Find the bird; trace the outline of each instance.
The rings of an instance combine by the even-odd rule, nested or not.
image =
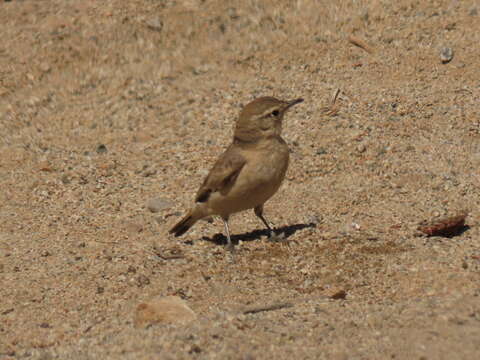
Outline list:
[[[223,222],[227,240],[227,247],[233,254],[234,248],[231,239],[228,221],[231,214],[250,209],[254,209],[254,213],[263,223],[269,232],[270,238],[273,234],[273,230],[263,214],[264,205],[278,190],[285,176],[289,162],[289,147],[281,136],[283,119],[286,112],[293,106],[302,102],[302,97],[289,101],[285,101],[269,96],[264,96],[253,100],[242,108],[236,123],[232,142],[215,163],[197,192],[195,198],[195,203],[183,218],[170,229],[169,233],[178,237],[183,235],[200,219],[214,215],[220,216]]]

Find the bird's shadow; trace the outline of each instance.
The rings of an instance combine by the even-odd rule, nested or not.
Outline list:
[[[277,228],[273,229],[274,235],[280,236],[282,240],[285,240],[299,230],[307,228],[316,228],[317,225],[315,223],[311,223],[307,224],[301,223]],[[269,237],[270,233],[268,229],[264,229],[262,230],[255,230],[247,233],[231,235],[232,243],[236,245],[240,241],[251,241],[260,240],[262,236]],[[222,233],[218,233],[211,237],[203,236],[201,240],[213,242],[218,245],[225,245],[227,242],[227,237]]]

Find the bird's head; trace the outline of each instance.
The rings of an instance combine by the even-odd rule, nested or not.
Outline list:
[[[242,110],[236,124],[234,137],[241,141],[254,142],[264,138],[281,135],[283,117],[287,110],[294,105],[303,102],[301,98],[290,101],[285,101],[277,99],[273,97],[260,97],[247,104]]]

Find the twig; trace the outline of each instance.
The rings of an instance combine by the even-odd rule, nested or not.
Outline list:
[[[154,254],[163,260],[164,260],[182,259],[186,257],[182,254],[163,255],[163,254],[160,248],[155,244],[153,244],[153,254]]]
[[[356,46],[361,48],[371,54],[375,53],[374,52],[373,48],[368,45],[365,41],[352,35],[351,34],[348,38],[348,41],[352,44]]]
[[[321,109],[323,113],[324,113],[329,116],[334,116],[338,114],[339,110],[339,105],[337,102],[338,97],[341,92],[341,90],[339,87],[335,92],[333,97],[329,106],[326,106]]]
[[[335,93],[331,103],[332,103],[332,106],[335,105],[337,99],[341,91],[340,88],[338,88]]]
[[[257,305],[248,307],[241,312],[244,314],[253,314],[266,311],[271,311],[278,310],[280,309],[293,307],[293,303],[275,303],[277,304],[263,305]]]

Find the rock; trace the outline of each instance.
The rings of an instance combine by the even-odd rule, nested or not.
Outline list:
[[[159,32],[162,30],[163,26],[163,22],[158,18],[152,18],[146,22],[147,26],[151,29]]]
[[[366,146],[363,144],[359,144],[357,147],[357,152],[360,153],[364,153],[366,150]]]
[[[65,175],[62,175],[61,179],[62,183],[66,185],[71,183],[71,181],[68,175],[67,174],[63,174]]]
[[[442,63],[445,64],[449,62],[453,59],[453,51],[451,48],[447,47],[443,47],[440,51],[440,58]]]
[[[99,154],[103,154],[107,152],[108,151],[106,146],[103,144],[101,144],[97,146],[96,152]]]
[[[147,207],[152,213],[156,213],[162,210],[164,210],[172,207],[173,203],[169,200],[165,198],[161,198],[160,197],[156,198],[153,198],[147,201]]]
[[[127,232],[132,233],[139,233],[143,231],[143,226],[140,224],[135,222],[129,221],[125,221],[124,223],[124,227]]]
[[[468,215],[468,211],[465,210],[454,216],[447,217],[425,223],[418,227],[417,229],[428,236],[437,236],[452,237],[456,235],[460,235],[462,232],[468,228],[465,224],[465,221]]]
[[[330,288],[326,291],[326,295],[330,298],[336,300],[342,300],[346,298],[347,294],[347,292],[343,289],[335,286],[331,288]]]
[[[44,62],[40,64],[40,70],[45,73],[46,73],[50,72],[51,68],[49,64],[45,62]]]
[[[53,172],[54,170],[54,169],[50,163],[49,161],[43,161],[39,163],[38,162],[37,168],[38,166],[39,171],[48,172]]]
[[[196,319],[196,315],[180,297],[174,296],[168,296],[166,297],[160,297],[152,300],[146,303],[141,303],[138,305],[135,313],[134,324],[136,328],[145,328],[154,324],[161,323],[186,323]]]
[[[152,134],[151,134],[147,132],[137,132],[137,133],[133,135],[133,141],[141,143],[147,142],[152,140],[153,138]]]
[[[150,280],[147,276],[143,275],[139,275],[135,280],[137,286],[139,287],[143,287],[150,284]]]

